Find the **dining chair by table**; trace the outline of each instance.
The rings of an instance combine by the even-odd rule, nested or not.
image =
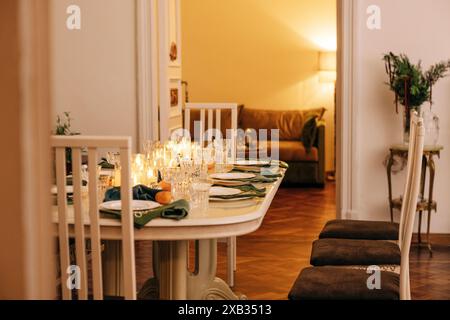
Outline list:
[[[131,150],[131,137],[56,136],[51,136],[51,145],[55,152],[57,199],[58,215],[57,219],[62,298],[70,301],[73,297],[72,287],[68,285],[71,281],[70,276],[67,272],[75,265],[79,273],[80,285],[77,295],[78,300],[85,300],[89,298],[87,256],[86,245],[89,239],[92,275],[92,298],[99,301],[104,298],[102,271],[100,221],[98,198],[98,185],[97,166],[100,148],[116,149],[120,152],[121,174],[121,239],[123,270],[124,299],[136,299],[136,283],[134,237],[132,209],[131,205],[132,201],[130,168]],[[67,183],[66,170],[66,150],[71,150],[73,183],[73,217],[69,215],[67,196],[66,187]],[[88,153],[88,173],[89,177],[87,186],[89,202],[84,200],[82,181],[82,152],[86,148]],[[70,237],[75,239],[75,261],[71,261],[69,242]]]
[[[336,265],[357,266],[368,266],[374,264],[380,265],[384,268],[398,272],[400,267],[401,254],[398,240],[391,240],[395,237],[388,237],[388,240],[380,240],[375,237],[371,239],[355,239],[355,236],[348,239],[342,238],[321,238],[314,241],[311,254],[311,265],[316,266]],[[403,231],[405,225],[404,214],[405,207],[402,207],[399,226],[396,239],[400,239],[400,235]],[[413,113],[411,124],[413,129],[422,118]],[[372,222],[363,230],[368,231],[369,226],[376,223]],[[407,185],[410,178],[407,174],[406,180]],[[409,148],[415,146],[411,142]],[[356,232],[354,231],[350,234],[354,236]],[[377,231],[381,234],[381,227]],[[386,233],[393,233],[392,229]],[[361,221],[361,225],[365,224]],[[373,231],[372,235],[376,234]]]
[[[216,137],[215,134],[219,134],[222,135],[222,122],[223,117],[222,112],[230,112],[230,128],[226,128],[232,134],[221,138],[230,138],[231,159],[235,159],[237,147],[236,146],[238,122],[238,103],[186,103],[184,113],[184,129],[190,130],[191,126],[191,111],[195,110],[200,112],[200,119],[194,122],[194,133],[195,131],[195,122],[197,122],[200,134],[201,141],[210,143]],[[225,239],[227,246],[227,282],[230,287],[234,287],[234,273],[236,270],[236,253],[237,241],[236,237],[230,237]],[[220,241],[224,239],[219,239]]]
[[[400,273],[380,270],[375,260],[368,268],[353,268],[334,265],[314,266],[303,269],[294,284],[289,294],[289,299],[295,300],[320,299],[398,299],[411,300],[409,269],[409,256],[415,217],[415,210],[419,193],[422,156],[424,145],[424,132],[423,119],[414,112],[411,121],[411,136],[409,144],[409,152],[406,183],[403,196],[403,201],[398,245],[401,253],[400,260]],[[379,271],[381,287],[377,288],[371,288],[367,285],[370,271]],[[354,251],[356,251],[355,255],[364,253],[364,249],[358,248],[355,241]]]

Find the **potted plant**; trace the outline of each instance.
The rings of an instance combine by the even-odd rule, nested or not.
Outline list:
[[[63,114],[63,118],[59,115],[57,115],[56,126],[55,131],[55,135],[64,135],[68,136],[79,135],[81,134],[78,132],[72,132],[71,127],[71,122],[72,118],[70,116],[70,112],[64,112]],[[72,173],[72,161],[71,148],[66,148],[66,174],[69,175]]]
[[[408,57],[404,54],[397,55],[391,52],[384,55],[383,59],[385,63],[386,72],[389,76],[389,80],[388,84],[390,88],[395,94],[395,99],[396,111],[398,114],[398,104],[404,105],[404,142],[407,143],[409,139],[410,114],[412,110],[421,112],[421,107],[427,100],[431,107],[433,103],[432,98],[432,89],[438,80],[447,76],[447,72],[450,68],[450,60],[446,61],[442,61],[432,66],[425,72],[422,70],[421,61],[416,64],[411,63]]]

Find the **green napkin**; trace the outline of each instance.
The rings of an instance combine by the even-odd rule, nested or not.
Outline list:
[[[253,185],[246,185],[244,186],[238,186],[232,187],[230,188],[237,189],[238,189],[242,191],[242,193],[234,195],[222,195],[214,196],[211,198],[228,199],[251,198],[261,197],[265,197],[266,193],[265,194],[266,188],[258,188]]]
[[[243,172],[259,172],[261,168],[265,168],[273,166],[277,166],[284,169],[288,169],[289,165],[285,162],[280,160],[272,160],[267,164],[257,164],[249,166],[241,165],[235,165],[233,170],[237,170]]]
[[[163,218],[167,219],[180,220],[186,217],[190,209],[189,204],[186,200],[182,199],[172,203],[168,205],[162,206],[151,210],[143,211],[134,211],[134,224],[137,229],[139,229],[143,227],[149,222],[155,218]],[[110,215],[115,218],[120,219],[121,217],[121,211],[109,210],[101,209],[100,212],[104,214]]]
[[[270,176],[256,175],[255,177],[247,179],[235,179],[232,181],[237,181],[253,183],[272,183],[276,181],[282,175],[276,174],[278,175],[268,175]]]
[[[286,162],[279,160],[273,160],[272,159],[271,164],[276,165],[278,165],[280,168],[287,169],[289,168],[289,166]]]
[[[103,169],[113,169],[115,168],[114,164],[109,163],[106,159],[107,158],[102,158],[100,162],[97,164]]]

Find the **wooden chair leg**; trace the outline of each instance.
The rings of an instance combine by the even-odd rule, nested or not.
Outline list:
[[[237,237],[233,237],[233,249],[234,247],[233,254],[234,257],[233,258],[234,262],[233,271],[236,271],[237,269]]]
[[[233,238],[235,237],[229,237],[231,238],[227,238],[227,282],[230,287],[234,287],[234,276],[235,256],[235,248]]]

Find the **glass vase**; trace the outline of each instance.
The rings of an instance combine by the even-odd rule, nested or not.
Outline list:
[[[410,128],[411,112],[413,112],[415,111],[419,113],[420,114],[421,107],[410,108],[404,107],[403,124],[403,140],[404,144],[408,144],[409,142],[410,132]]]
[[[425,144],[428,145],[433,145],[431,146],[437,145],[439,137],[439,117],[429,109],[427,108],[423,113],[424,124],[425,130]]]

